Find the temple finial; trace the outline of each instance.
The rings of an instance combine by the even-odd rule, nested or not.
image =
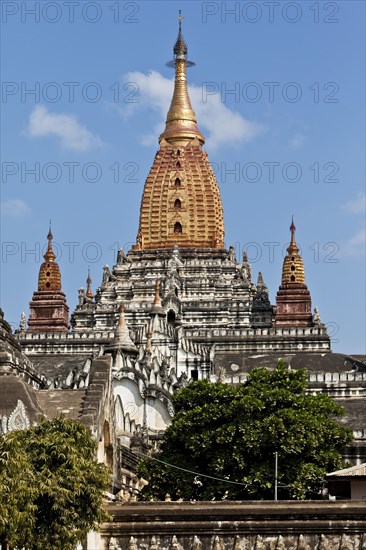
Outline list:
[[[182,33],[182,22],[184,18],[181,14],[181,10],[179,10],[179,14],[178,18],[179,24],[179,29],[178,36],[174,49],[175,60],[180,59],[186,59],[188,51],[188,49],[187,45],[184,40]]]
[[[296,227],[294,223],[294,217],[292,214],[292,222],[290,227],[291,235],[291,239],[289,247],[287,248],[287,252],[291,255],[297,255],[299,251],[299,249],[296,243],[295,239],[295,235]]]
[[[282,272],[282,286],[291,283],[301,284],[305,284],[305,278],[304,265],[303,260],[299,254],[300,250],[296,243],[295,236],[295,231],[296,229],[294,221],[294,217],[293,216],[290,228],[291,234],[291,240],[289,245],[287,249],[287,254],[284,259],[283,267]]]
[[[204,137],[198,129],[195,114],[192,108],[188,92],[186,73],[186,68],[195,64],[187,59],[188,49],[182,33],[182,23],[183,17],[179,10],[179,29],[177,39],[173,49],[174,59],[166,65],[175,68],[175,81],[173,97],[171,103],[167,116],[165,129],[159,139],[159,143],[164,139],[168,142],[175,145],[183,146],[196,137],[202,146],[205,141]]]
[[[46,252],[44,255],[44,261],[40,267],[38,277],[38,289],[34,292],[32,300],[30,303],[30,315],[28,321],[28,332],[68,332],[69,327],[68,308],[65,295],[62,291],[61,284],[61,275],[58,263],[55,261],[56,255],[53,251],[52,244],[53,237],[50,223],[47,239],[48,243]]]
[[[49,225],[49,231],[47,237],[48,240],[52,240],[53,239],[52,230],[52,221],[50,218]]]
[[[91,283],[92,281],[90,275],[90,268],[88,268],[88,276],[86,282],[87,284],[86,297],[91,299],[93,298],[93,294],[91,288]]]
[[[291,242],[295,242],[295,235],[296,227],[294,223],[294,217],[292,214],[292,222],[290,227],[291,235]]]
[[[137,353],[137,349],[131,339],[125,318],[125,309],[123,303],[121,302],[118,309],[119,311],[119,316],[115,332],[114,338],[109,346],[108,345],[109,349],[119,349],[123,351],[132,352]]]
[[[53,251],[52,244],[53,237],[51,227],[51,221],[50,219],[49,227],[49,231],[47,237],[48,242],[47,249],[47,250],[43,257],[48,262],[54,262],[56,255]]]
[[[160,292],[160,282],[161,281],[157,280],[155,286],[155,291],[154,302],[151,308],[150,314],[154,315],[156,314],[160,316],[164,316],[166,315],[166,311],[165,310],[162,306]]]

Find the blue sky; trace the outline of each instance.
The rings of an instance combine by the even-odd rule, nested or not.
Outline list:
[[[189,58],[197,63],[187,74],[200,129],[207,139],[207,151],[216,171],[224,207],[226,245],[234,244],[239,258],[246,248],[255,276],[261,270],[274,302],[281,276],[283,253],[289,239],[289,227],[293,213],[305,264],[306,278],[313,302],[331,333],[333,351],[365,354],[365,30],[365,2],[121,2],[108,0],[101,2],[2,2],[2,172],[1,193],[2,221],[1,304],[9,321],[16,327],[35,289],[50,218],[64,287],[71,310],[76,306],[78,287],[84,286],[89,265],[94,289],[100,284],[103,264],[113,265],[118,245],[128,250],[136,237],[142,188],[155,154],[171,92],[173,72],[164,65],[170,59],[177,32],[177,11],[183,9],[183,32],[189,48]]]

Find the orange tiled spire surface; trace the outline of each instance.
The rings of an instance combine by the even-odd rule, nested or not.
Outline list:
[[[303,259],[299,254],[299,249],[296,243],[295,238],[295,234],[296,228],[294,224],[293,217],[292,222],[290,227],[291,235],[291,239],[289,247],[287,249],[287,253],[288,253],[284,259],[283,265],[282,276],[282,285],[289,283],[298,283],[305,284],[305,276]]]
[[[66,302],[66,297],[61,288],[61,276],[59,266],[55,261],[56,255],[53,250],[52,245],[53,237],[50,224],[49,231],[47,237],[48,243],[46,252],[44,255],[44,261],[40,267],[38,281],[38,290],[33,293],[33,297],[30,303],[30,314],[28,322],[28,332],[67,332],[69,324],[68,317],[68,313],[69,309]]]
[[[299,250],[295,238],[295,232],[296,228],[293,219],[290,227],[291,239],[283,264],[281,285],[277,293],[276,300],[277,310],[275,322],[275,326],[282,327],[308,327],[313,326],[313,320],[311,306],[311,298],[310,293],[305,283],[305,276],[303,259],[299,254]]]
[[[198,128],[194,112],[189,99],[186,76],[186,67],[193,65],[187,58],[187,46],[183,38],[181,27],[182,18],[180,14],[178,38],[174,47],[174,59],[169,65],[175,67],[175,83],[173,96],[167,116],[165,129],[159,139],[160,148],[157,154],[145,184],[141,204],[139,229],[135,249],[146,249],[169,248],[177,244],[181,247],[224,248],[224,229],[222,204],[218,185],[206,153],[202,149],[205,140]]]
[[[46,253],[44,255],[44,261],[41,266],[39,271],[38,284],[38,291],[47,291],[51,290],[56,291],[61,291],[61,279],[60,270],[58,264],[55,262],[56,256],[52,248],[52,243],[53,237],[50,223],[49,231],[47,236],[48,244]]]

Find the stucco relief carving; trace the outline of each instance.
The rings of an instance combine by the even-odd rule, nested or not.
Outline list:
[[[8,416],[10,417],[3,416],[1,420],[1,427],[2,433],[6,434],[11,431],[17,430],[21,430],[29,428],[30,423],[24,404],[21,400],[18,400],[17,404],[13,412]]]

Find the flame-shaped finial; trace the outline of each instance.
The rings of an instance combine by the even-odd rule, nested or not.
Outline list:
[[[188,92],[186,73],[186,68],[195,64],[187,60],[188,49],[182,34],[182,23],[183,17],[179,10],[179,28],[178,37],[173,49],[174,55],[174,59],[168,63],[168,66],[175,68],[175,81],[173,97],[171,103],[167,116],[165,129],[159,139],[159,143],[163,139],[172,144],[183,146],[196,137],[201,145],[205,143],[205,138],[198,129],[195,114],[192,108]]]
[[[291,255],[297,255],[299,251],[299,249],[296,243],[295,239],[295,235],[296,227],[294,223],[294,216],[292,216],[292,222],[290,227],[291,235],[291,239],[289,247],[287,248],[287,252]]]
[[[93,297],[92,288],[91,290],[91,285],[92,281],[90,275],[90,268],[88,268],[88,276],[86,282],[87,284],[86,297],[92,299]]]
[[[48,240],[52,240],[53,239],[52,230],[52,221],[50,218],[49,225],[49,231],[47,237]]]
[[[186,59],[188,53],[188,49],[187,45],[184,40],[182,33],[182,22],[184,18],[181,14],[181,10],[179,10],[179,14],[178,18],[179,24],[179,28],[178,37],[173,50],[174,52],[175,60],[180,59]]]
[[[53,237],[51,227],[51,221],[50,219],[49,227],[49,231],[47,237],[48,242],[47,249],[47,250],[43,257],[48,262],[54,262],[56,255],[53,251],[52,247],[52,243]]]

